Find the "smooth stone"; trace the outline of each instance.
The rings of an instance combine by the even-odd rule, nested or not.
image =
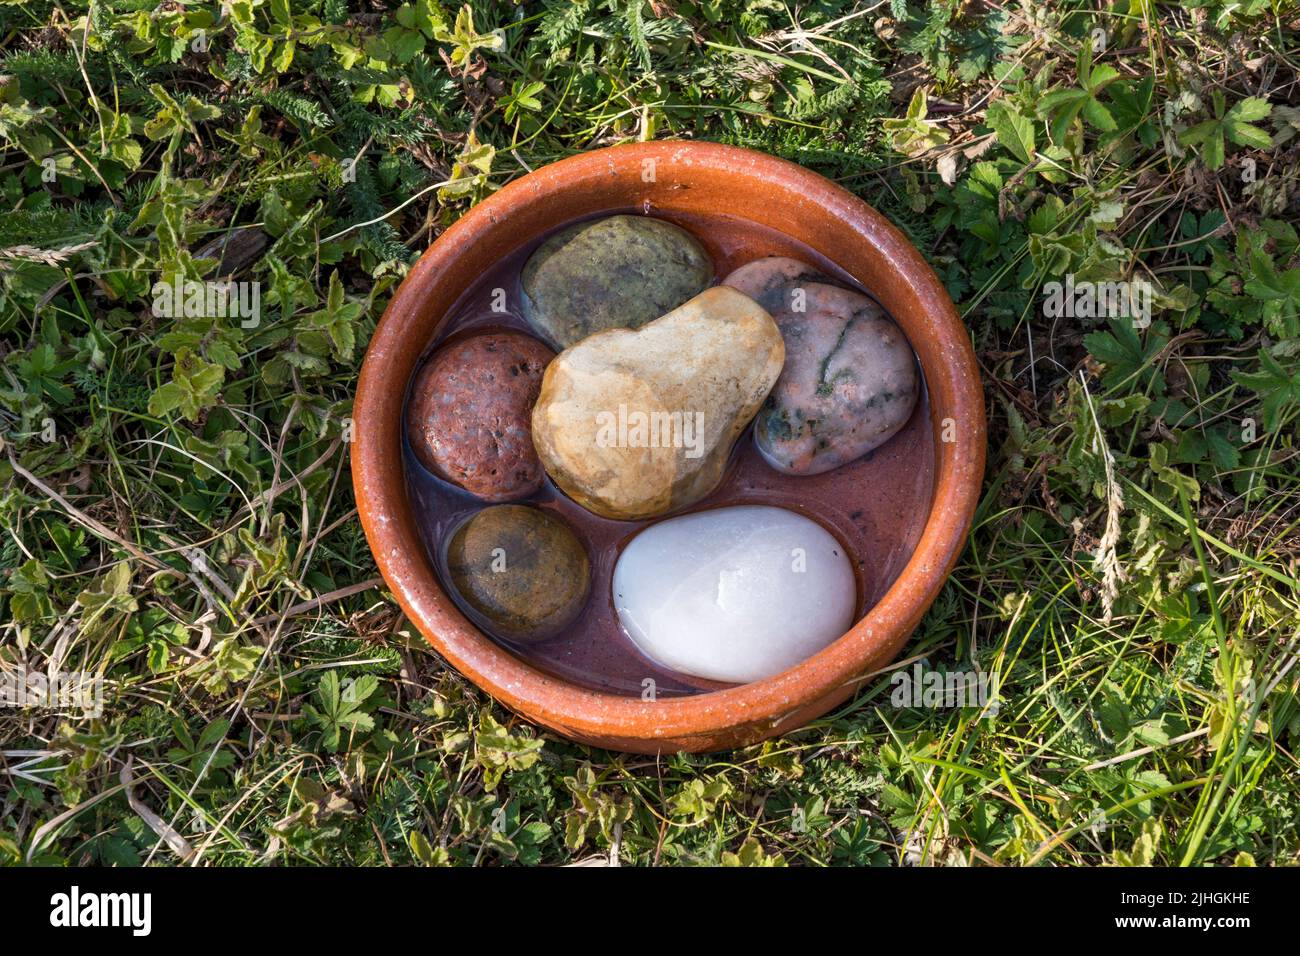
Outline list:
[[[842,545],[818,523],[786,509],[767,506],[732,506],[685,515],[652,525],[631,540],[616,562],[612,585],[615,606],[622,626],[635,644],[652,660],[680,673],[715,681],[741,683],[776,675],[832,643],[849,629],[854,619],[858,595],[853,569]]]
[[[456,592],[502,637],[519,642],[535,642],[555,635],[575,619],[584,606],[590,589],[590,567],[586,549],[565,521],[532,506],[505,504],[483,508],[460,526],[451,537],[446,554],[446,564]]]
[[[642,216],[619,215],[572,225],[543,242],[526,263],[522,272],[523,308],[525,316],[537,332],[560,349],[570,346],[591,334],[613,328],[637,328],[684,303],[707,287],[713,276],[712,262],[700,243],[686,231],[666,221]]]
[[[545,476],[531,438],[531,410],[540,392],[543,371],[555,354],[541,342],[520,332],[478,334],[451,344],[434,354],[415,377],[407,412],[407,433],[414,455],[426,469],[489,502],[524,499],[539,488]]]
[[[797,475],[816,475],[856,460],[884,443],[907,424],[919,396],[919,380],[915,356],[904,334],[872,299],[861,293],[834,285],[798,278],[782,283],[776,279],[786,268],[774,272],[765,287],[750,279],[747,286],[758,291],[760,300],[770,304],[786,345],[786,363],[780,378],[758,415],[754,433],[756,445],[767,462],[781,472]]]
[[[789,307],[791,283],[801,280],[827,281],[827,277],[808,264],[792,258],[780,256],[772,256],[758,259],[739,267],[727,275],[722,284],[732,287],[754,299],[767,311],[775,316],[779,312]]]
[[[586,509],[606,518],[639,519],[661,515],[697,502],[719,485],[733,444],[765,400],[785,361],[781,334],[771,317],[746,295],[718,285],[636,331],[610,330],[592,335],[559,355],[546,370],[532,422],[533,438],[543,466],[557,486]]]

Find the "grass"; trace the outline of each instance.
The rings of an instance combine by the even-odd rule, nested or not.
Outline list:
[[[0,708],[0,861],[120,865],[636,863],[959,865],[1296,864],[1300,499],[1295,443],[1300,405],[1300,82],[1300,9],[1281,0],[1012,4],[578,0],[440,8],[434,4],[254,3],[47,3],[0,4],[0,431],[0,669],[102,674],[105,710],[96,719],[47,708]],[[366,342],[393,288],[421,250],[475,201],[515,176],[576,151],[651,136],[711,139],[768,150],[835,178],[892,217],[932,261],[964,315],[983,370],[990,421],[990,464],[970,546],[898,666],[991,674],[999,707],[894,707],[889,671],[838,711],[785,738],[735,753],[650,759],[591,750],[544,735],[497,706],[435,656],[384,593],[357,522],[347,470],[350,399]],[[153,284],[211,276],[261,282],[260,324],[158,314]],[[1049,282],[1147,281],[1154,292],[1150,320],[1053,314]]]

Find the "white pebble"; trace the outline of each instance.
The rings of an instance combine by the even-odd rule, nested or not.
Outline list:
[[[852,625],[857,601],[854,573],[843,546],[818,523],[785,509],[766,506],[733,506],[690,514],[656,523],[637,535],[620,556],[613,575],[614,602],[623,627],[637,646],[657,663],[684,674],[724,682],[745,683],[780,673],[834,641]]]

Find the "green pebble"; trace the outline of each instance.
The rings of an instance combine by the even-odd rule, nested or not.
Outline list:
[[[573,225],[544,241],[526,262],[522,275],[524,314],[537,333],[562,350],[596,332],[612,328],[635,329],[671,311],[704,290],[713,278],[713,265],[701,244],[685,230],[665,221],[642,216],[619,215]]]

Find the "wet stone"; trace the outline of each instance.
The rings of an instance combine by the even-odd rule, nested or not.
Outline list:
[[[548,368],[533,416],[533,438],[544,467],[557,486],[586,509],[606,518],[639,519],[662,515],[697,502],[718,487],[733,446],[767,396],[781,370],[784,356],[781,334],[770,316],[749,298],[727,287],[714,287],[637,331],[612,330],[596,334],[560,354]]]
[[[838,639],[852,625],[857,599],[854,571],[842,545],[818,523],[784,508],[745,505],[706,510],[658,522],[637,535],[620,555],[613,577],[613,598],[620,622],[631,639],[647,656],[668,668],[697,677],[726,682],[752,681],[778,674]]]
[[[790,307],[791,291],[799,281],[829,281],[813,267],[799,260],[781,256],[772,256],[758,259],[736,269],[727,276],[722,283],[747,295],[774,316]]]
[[[536,642],[556,635],[575,619],[585,604],[590,587],[590,564],[585,548],[564,520],[532,506],[506,504],[487,507],[473,515],[454,532],[447,547],[446,566],[457,593],[500,637],[519,642]]]
[[[764,458],[780,472],[801,475],[819,474],[856,460],[884,443],[905,426],[917,402],[920,384],[915,355],[901,330],[870,297],[850,289],[804,277],[797,261],[774,257],[741,267],[723,283],[741,289],[771,310],[785,342],[786,360],[781,376],[756,419],[755,441]]]
[[[544,473],[534,448],[530,428],[532,408],[540,391],[543,372],[554,354],[545,344],[519,332],[494,332],[467,337],[436,352],[415,377],[407,413],[407,434],[414,454],[425,468],[490,503],[522,499],[537,491]]]
[[[643,216],[618,215],[572,225],[543,242],[527,261],[522,272],[524,314],[537,333],[560,349],[569,347],[589,335],[612,328],[637,328],[676,308],[708,286],[713,276],[713,265],[701,244],[685,230],[665,221]]]

